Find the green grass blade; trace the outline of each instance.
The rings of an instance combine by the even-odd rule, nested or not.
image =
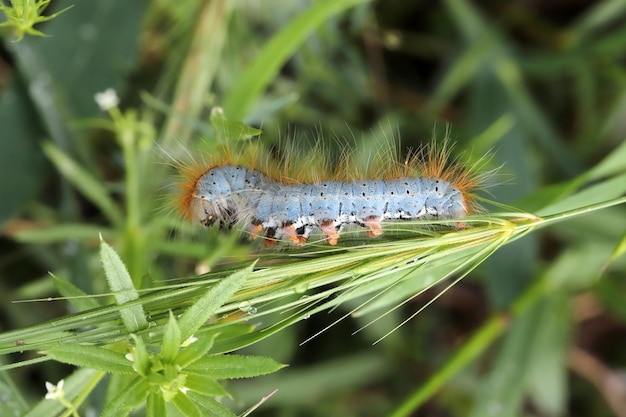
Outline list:
[[[244,283],[253,270],[254,264],[248,267],[231,275],[224,279],[214,286],[201,298],[188,309],[185,312],[179,320],[180,335],[181,340],[185,340],[191,336],[233,295]]]
[[[225,99],[222,107],[228,119],[240,120],[244,119],[250,107],[258,98],[266,87],[275,79],[278,72],[282,66],[314,29],[324,23],[332,16],[340,13],[349,8],[370,0],[322,0],[315,3],[305,12],[294,19],[269,41],[260,52],[254,61],[241,76],[239,80]]]
[[[113,224],[120,226],[123,222],[123,216],[103,185],[103,182],[93,177],[89,171],[82,167],[67,154],[50,142],[45,142],[42,146],[45,153],[52,162],[68,181],[70,181],[82,194],[99,208],[100,208]]]

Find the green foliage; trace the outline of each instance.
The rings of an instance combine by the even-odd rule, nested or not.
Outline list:
[[[2,403],[0,414],[85,416],[89,407],[106,416],[145,412],[147,416],[254,415],[499,415],[567,416],[575,394],[579,415],[623,413],[603,384],[572,358],[588,355],[612,382],[624,357],[620,334],[625,328],[626,135],[622,121],[626,107],[624,53],[626,8],[621,0],[606,0],[590,6],[554,6],[557,13],[535,3],[513,2],[508,9],[464,0],[438,2],[296,1],[81,2],[68,13],[43,15],[47,0],[4,3],[4,48],[12,78],[1,71],[0,126],[0,184],[3,257],[0,261],[0,293],[3,309],[0,357]],[[173,165],[233,140],[242,148],[252,139],[280,161],[284,147],[308,155],[316,144],[338,161],[337,141],[349,145],[357,160],[366,162],[372,152],[398,141],[400,150],[443,135],[444,128],[458,142],[455,149],[471,164],[489,152],[485,170],[501,168],[480,198],[487,210],[464,220],[463,229],[442,220],[390,224],[381,238],[369,240],[358,230],[345,230],[337,248],[313,242],[299,250],[285,245],[268,252],[233,232],[199,231],[172,214]],[[31,374],[14,371],[28,365]]]
[[[46,36],[44,33],[34,28],[35,25],[52,19],[71,8],[72,6],[66,8],[49,16],[44,16],[43,13],[50,4],[50,0],[11,0],[11,5],[0,4],[0,9],[6,17],[6,21],[0,23],[0,27],[12,28],[16,36],[16,41],[20,41],[26,34],[34,36]]]
[[[233,415],[213,398],[229,395],[217,380],[255,377],[277,371],[283,366],[269,358],[250,356],[228,355],[208,355],[214,343],[215,335],[204,335],[198,338],[193,335],[236,290],[240,288],[250,274],[253,268],[248,268],[220,281],[184,312],[178,321],[170,310],[169,317],[161,327],[162,337],[159,353],[153,353],[153,340],[144,341],[145,335],[130,334],[133,345],[127,346],[128,354],[120,350],[120,343],[113,344],[113,349],[92,345],[73,343],[60,344],[45,350],[45,354],[48,358],[82,368],[117,374],[127,374],[131,376],[126,386],[120,388],[103,411],[102,416],[124,416],[148,399],[148,415],[161,415],[162,404],[172,403],[186,416],[206,415],[218,410],[221,415]],[[119,313],[128,333],[147,327],[140,305],[123,306],[137,299],[132,282],[118,256],[109,245],[102,241],[100,256],[116,301],[120,305]],[[49,386],[47,400],[58,400],[70,410],[76,410],[79,404],[71,404],[77,398],[66,396],[63,381],[55,386]],[[197,394],[193,397],[186,395],[191,390]]]

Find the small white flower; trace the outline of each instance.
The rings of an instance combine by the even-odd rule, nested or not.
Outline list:
[[[193,335],[190,335],[181,345],[181,347],[186,347],[194,343],[199,339]]]
[[[46,388],[47,392],[45,396],[46,399],[55,399],[62,398],[64,395],[63,387],[64,385],[64,380],[62,379],[56,384],[58,385],[55,385],[47,381],[45,383]]]
[[[102,111],[106,111],[110,109],[118,106],[119,102],[119,98],[116,92],[113,88],[108,88],[104,91],[95,94],[94,98],[99,107]]]

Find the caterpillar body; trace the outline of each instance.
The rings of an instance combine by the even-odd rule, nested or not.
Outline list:
[[[368,227],[367,235],[373,237],[382,234],[381,221],[392,219],[417,219],[427,217],[446,218],[463,218],[468,212],[462,193],[445,180],[430,178],[400,178],[393,180],[329,181],[307,184],[281,184],[254,170],[239,166],[226,165],[213,168],[199,178],[189,208],[193,217],[205,226],[209,226],[218,221],[223,225],[230,226],[248,217],[252,225],[253,237],[258,237],[262,231],[266,231],[266,237],[277,239],[284,237],[298,245],[304,244],[315,228],[321,229],[328,244],[335,245],[343,228],[350,223]]]
[[[448,155],[445,148],[437,152],[430,149],[424,158],[413,157],[401,164],[387,161],[391,170],[382,174],[383,179],[340,180],[336,179],[283,183],[283,173],[267,174],[238,163],[237,158],[230,154],[226,163],[211,166],[207,169],[199,165],[184,174],[183,191],[180,207],[186,218],[207,226],[217,223],[222,227],[230,227],[237,223],[249,225],[252,238],[264,237],[267,246],[283,238],[299,246],[304,245],[313,231],[320,230],[328,244],[336,246],[341,232],[347,225],[354,224],[367,228],[366,235],[371,238],[382,234],[382,221],[390,220],[436,218],[441,219],[460,219],[476,209],[471,192],[476,187],[480,178],[469,169],[456,164],[449,167],[446,159]],[[403,176],[398,174],[417,171],[420,176]]]

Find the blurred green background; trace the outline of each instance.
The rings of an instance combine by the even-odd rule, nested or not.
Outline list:
[[[400,138],[403,147],[414,147],[450,130],[456,149],[476,158],[491,152],[491,167],[501,166],[490,199],[533,212],[583,184],[575,181],[622,143],[626,135],[626,4],[623,0],[407,1],[287,1],[113,0],[75,3],[71,9],[37,28],[51,37],[27,37],[18,42],[5,32],[0,53],[0,330],[18,329],[72,312],[65,302],[16,304],[12,301],[57,296],[47,271],[61,275],[89,294],[107,291],[97,256],[98,231],[117,247],[133,276],[157,280],[190,275],[200,261],[214,266],[224,254],[216,250],[226,237],[213,231],[192,239],[173,231],[181,225],[161,210],[172,174],[162,156],[214,134],[208,117],[213,106],[223,107],[226,116],[264,130],[261,140],[269,146],[294,140],[304,153],[318,139],[332,146],[342,137],[362,149],[375,149],[386,137]],[[262,416],[387,416],[441,367],[490,315],[506,311],[530,283],[543,278],[555,283],[555,293],[512,324],[509,332],[412,415],[426,416],[626,416],[626,381],[621,372],[626,361],[626,265],[610,257],[626,233],[626,209],[618,206],[541,231],[504,248],[425,311],[375,346],[371,343],[434,296],[435,291],[424,294],[365,331],[350,335],[367,322],[348,318],[302,346],[298,344],[337,319],[342,311],[317,315],[247,349],[246,353],[266,355],[291,366],[272,376],[231,384],[236,404],[250,405],[277,387],[279,391],[254,414]],[[4,384],[15,383],[28,402],[45,395],[44,380],[56,381],[71,372],[69,367],[48,363],[17,369],[4,376]],[[109,116],[98,108],[93,95],[113,87],[121,98],[120,108],[136,116],[129,130],[137,145],[130,156],[121,137],[113,135]],[[98,189],[59,171],[75,168],[43,151],[43,142],[52,144],[90,174]],[[247,253],[249,245],[239,241],[229,256]],[[71,1],[53,1],[51,11],[68,7]]]

